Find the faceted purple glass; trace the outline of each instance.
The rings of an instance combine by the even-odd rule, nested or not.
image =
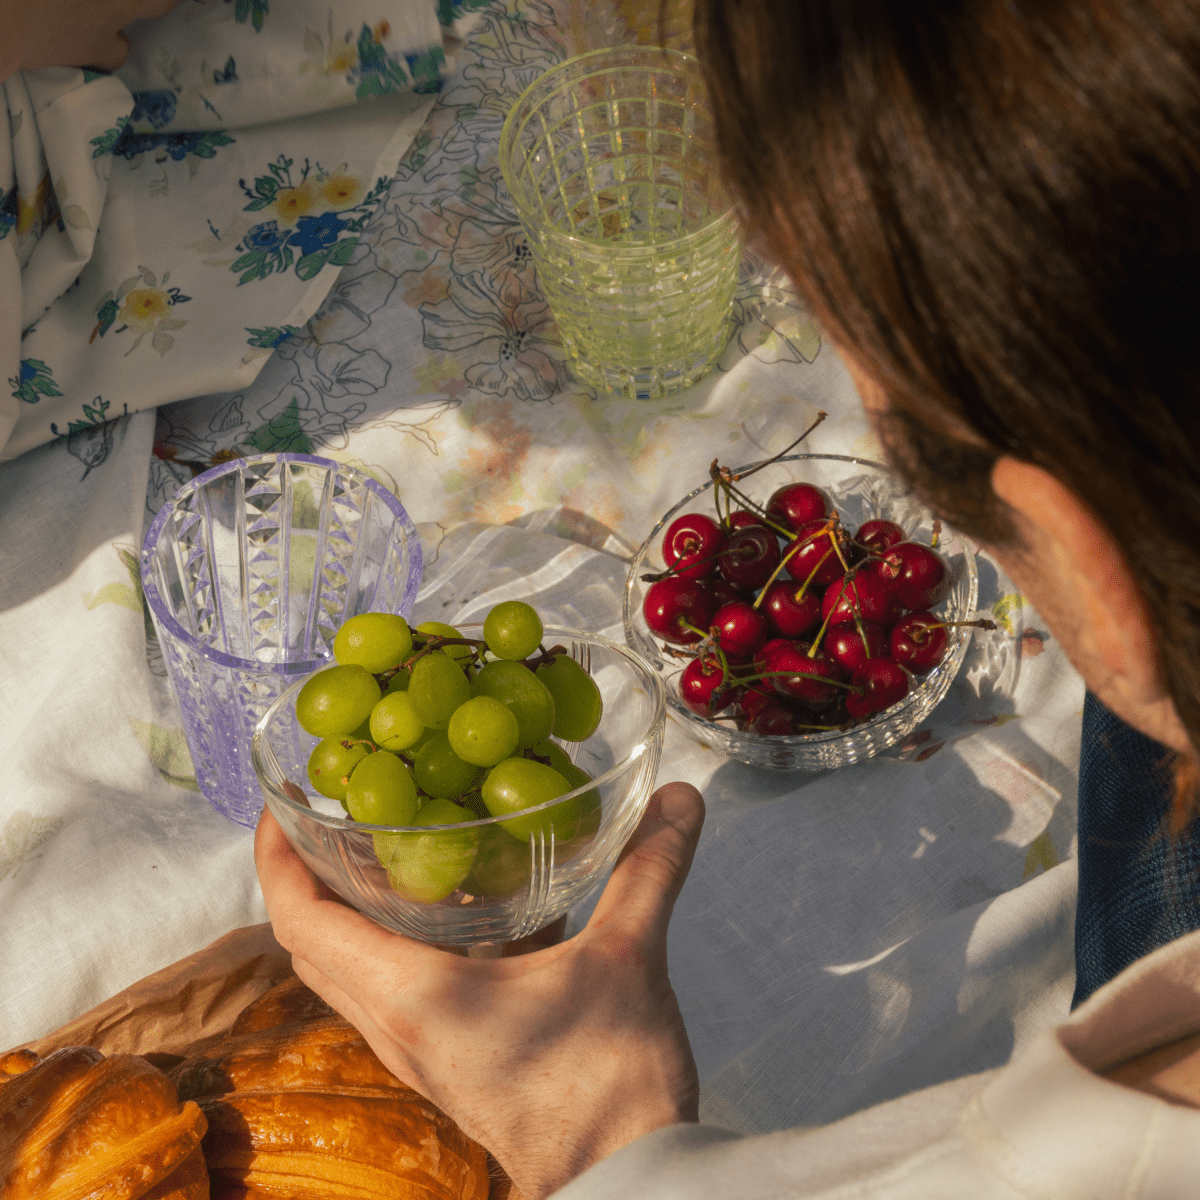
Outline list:
[[[361,472],[330,460],[299,454],[276,454],[233,460],[196,477],[159,511],[146,536],[141,555],[142,584],[176,696],[201,791],[218,812],[241,825],[255,826],[263,801],[250,758],[251,737],[258,720],[289,683],[331,661],[333,638],[345,619],[370,610],[410,615],[422,574],[422,552],[414,526],[397,498]]]

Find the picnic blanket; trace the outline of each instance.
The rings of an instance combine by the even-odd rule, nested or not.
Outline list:
[[[573,381],[495,161],[500,127],[510,102],[547,66],[578,50],[656,35],[654,16],[630,0],[494,0],[480,8],[431,106],[369,209],[324,207],[331,223],[365,217],[342,266],[327,261],[307,283],[289,266],[242,284],[231,266],[267,213],[238,188],[212,216],[227,262],[200,270],[222,280],[241,355],[262,350],[241,376],[183,386],[191,327],[149,330],[115,319],[87,346],[95,316],[75,350],[99,353],[153,398],[111,422],[126,400],[34,430],[23,418],[65,400],[78,356],[51,371],[62,395],[22,400],[14,460],[0,465],[0,953],[0,1046],[40,1036],[140,978],[265,915],[246,831],[218,817],[200,795],[138,585],[136,554],[146,523],[183,480],[235,454],[293,449],[356,464],[397,493],[419,527],[427,566],[417,618],[469,619],[502,598],[530,598],[549,620],[620,636],[620,596],[629,557],[663,511],[702,481],[714,456],[734,467],[783,449],[822,409],[830,414],[804,449],[880,457],[846,370],[780,275],[750,253],[743,262],[728,346],[715,371],[688,392],[646,403],[598,393]],[[824,775],[775,773],[732,764],[670,722],[659,779],[690,779],[706,794],[708,823],[670,930],[669,965],[701,1073],[703,1118],[745,1132],[823,1121],[914,1088],[1002,1063],[1036,1031],[1065,1017],[1071,997],[1077,766],[1083,686],[1036,614],[986,554],[980,558],[980,609],[1001,627],[977,638],[950,695],[906,741],[876,759]],[[240,172],[255,198],[258,178],[273,179],[276,229],[283,230],[281,190],[371,174],[353,143],[380,97],[296,119],[348,121],[337,152],[265,147]],[[202,292],[170,263],[142,259],[105,277],[114,290],[140,270],[133,291],[188,295],[163,311],[190,322]],[[108,156],[110,179],[168,169],[173,197],[204,179],[241,141],[198,161]],[[252,35],[254,10],[219,0],[202,11],[230,15],[246,41],[268,34],[281,0]],[[248,346],[246,330],[291,325],[275,346]],[[292,161],[290,184],[270,172],[283,151]],[[235,309],[247,295],[264,304],[259,317]],[[274,286],[297,292],[268,313]],[[312,314],[287,318],[302,290]],[[153,346],[156,331],[175,339],[164,353]]]

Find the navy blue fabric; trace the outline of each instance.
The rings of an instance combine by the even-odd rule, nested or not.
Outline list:
[[[1173,792],[1168,751],[1121,721],[1088,692],[1084,706],[1078,802],[1079,867],[1078,902],[1075,927],[1076,983],[1073,1007],[1130,964],[1155,949],[1200,926],[1200,822],[1195,823],[1174,843],[1164,826]]]

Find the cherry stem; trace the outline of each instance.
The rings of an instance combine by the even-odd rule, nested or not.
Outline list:
[[[827,412],[819,410],[816,418],[804,433],[782,450],[773,456],[754,465],[738,475],[731,477],[734,482],[753,474],[779,460],[801,442],[827,418]]]
[[[813,659],[819,651],[821,643],[832,618],[835,608],[831,608],[830,612],[823,622],[808,652],[808,658]]]
[[[861,612],[856,593],[856,598],[854,608],[854,622],[856,630],[862,641],[866,657],[868,660],[872,658],[866,633],[861,617]]]
[[[772,678],[795,678],[815,681],[821,683],[826,683],[860,695],[866,691],[862,685],[855,685],[824,676],[792,671],[778,671],[744,676],[734,677],[730,680],[731,684],[742,685]]]
[[[746,495],[739,489],[733,487],[727,480],[723,482],[730,499],[735,495],[746,510],[754,512],[767,526],[781,536],[790,538],[794,536],[794,531],[786,528],[771,520],[763,507]]]
[[[673,565],[660,572],[642,574],[639,578],[644,582],[654,583],[673,577],[685,570],[698,566],[717,561],[724,556],[733,552],[726,548],[707,558],[686,564],[682,564],[682,557]],[[739,552],[737,556],[743,559],[752,557],[755,552],[752,546],[734,548]]]
[[[812,540],[807,538],[805,542],[797,544],[784,555],[780,562],[762,586],[761,590],[752,607],[758,609],[772,584],[784,569],[789,560],[807,545]]]
[[[710,636],[709,632],[704,631],[681,619],[677,623],[680,628],[696,634],[702,638],[707,638]]]
[[[812,583],[817,573],[825,563],[832,552],[831,550],[825,553],[813,568],[798,591],[796,596],[797,600],[802,599],[808,588]],[[817,534],[814,538],[821,535]]]

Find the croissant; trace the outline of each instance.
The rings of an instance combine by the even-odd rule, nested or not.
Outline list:
[[[490,1184],[486,1151],[460,1131],[446,1115],[390,1074],[350,1023],[335,1014],[296,979],[269,991],[241,1014],[225,1042],[180,1064],[170,1073],[182,1097],[198,1102],[209,1124],[202,1146],[210,1174],[212,1200],[257,1200],[275,1196],[289,1200],[488,1200]]]
[[[195,1102],[180,1104],[174,1087],[164,1074],[141,1057],[125,1054],[106,1056],[88,1047],[66,1047],[41,1060],[28,1049],[0,1055],[0,1195],[6,1200],[209,1200],[209,1182],[200,1147],[206,1128],[205,1118]]]

